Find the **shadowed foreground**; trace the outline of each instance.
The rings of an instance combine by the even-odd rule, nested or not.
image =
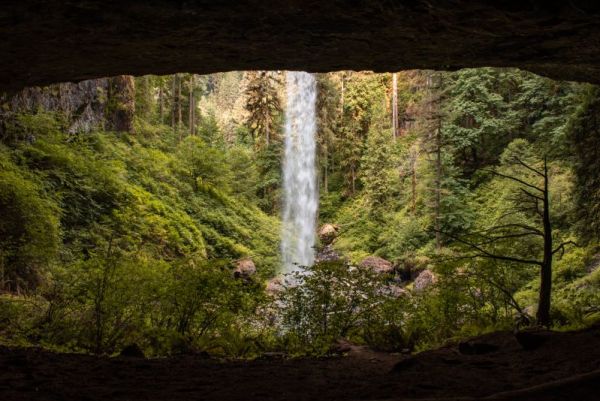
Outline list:
[[[82,355],[52,353],[35,349],[0,349],[0,399],[5,400],[315,400],[393,400],[421,399],[466,400],[475,399],[510,400],[600,400],[600,325],[583,331],[566,333],[537,332],[517,340],[511,333],[503,332],[482,336],[461,344],[423,353],[413,357],[377,353],[355,346],[346,356],[321,359],[265,359],[246,362],[208,359],[197,356],[185,356],[166,359],[104,358]]]

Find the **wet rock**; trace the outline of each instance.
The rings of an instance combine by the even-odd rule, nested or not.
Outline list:
[[[248,258],[244,258],[236,262],[236,266],[233,273],[235,278],[243,278],[248,279],[256,273],[256,267],[252,259]]]
[[[424,290],[434,284],[437,280],[435,274],[431,270],[427,269],[420,273],[417,277],[414,282],[414,287],[413,287],[415,291],[420,292]]]
[[[368,256],[359,263],[359,267],[371,269],[374,273],[381,274],[387,274],[395,272],[392,263],[380,257],[374,256]]]

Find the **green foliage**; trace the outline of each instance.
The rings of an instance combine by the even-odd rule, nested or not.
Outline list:
[[[248,119],[246,123],[251,133],[257,148],[263,147],[269,147],[271,143],[279,140],[279,129],[277,116],[282,111],[277,89],[280,84],[279,78],[274,72],[262,71],[253,71],[248,73],[248,81],[246,89],[246,103],[245,107],[248,112]]]
[[[574,169],[576,180],[577,215],[580,222],[579,229],[586,239],[598,239],[600,234],[600,179],[597,173],[599,167],[600,153],[600,128],[597,117],[600,112],[600,90],[594,86],[589,86],[583,96],[582,102],[569,124],[568,128],[570,145],[572,146],[574,155]]]
[[[138,137],[105,133],[74,137],[61,133],[58,124],[49,124],[49,116],[44,118],[22,117],[20,127],[36,139],[0,147],[0,207],[5,217],[0,225],[1,241],[2,290],[18,291],[38,289],[29,299],[2,299],[2,313],[7,315],[2,327],[12,326],[8,335],[16,341],[40,342],[54,346],[110,354],[132,342],[137,342],[153,353],[162,354],[183,345],[197,347],[189,338],[218,336],[214,327],[227,328],[237,324],[243,311],[260,297],[247,295],[259,287],[242,286],[240,280],[233,280],[231,260],[251,256],[258,268],[258,277],[271,277],[278,262],[278,222],[247,201],[255,199],[257,177],[247,165],[252,163],[247,151],[239,148],[231,152],[208,145],[199,137],[187,137],[180,144],[171,130],[140,131]],[[235,177],[245,178],[248,189],[232,185]],[[32,304],[26,320],[16,312]],[[215,262],[220,258],[230,262]]]
[[[403,346],[398,300],[394,299],[386,289],[384,280],[367,269],[354,268],[340,262],[323,262],[313,266],[305,273],[295,273],[287,278],[289,283],[281,294],[279,301],[283,332],[303,352],[320,354],[327,352],[335,340],[346,337],[359,341],[365,341],[381,348],[397,335],[400,339],[401,346]],[[388,330],[392,336],[382,335],[386,340],[381,339],[382,330]]]
[[[3,217],[0,222],[0,291],[5,290],[20,292],[34,289],[42,280],[49,266],[55,261],[59,247],[60,236],[59,221],[60,216],[58,207],[55,201],[48,197],[38,179],[17,166],[1,153],[0,158],[0,208]]]
[[[326,354],[341,337],[385,351],[422,350],[448,341],[497,329],[522,327],[535,313],[540,285],[538,267],[474,256],[458,237],[482,239],[492,227],[508,224],[539,228],[541,221],[532,203],[527,211],[520,183],[492,174],[490,170],[538,185],[540,177],[514,160],[514,155],[537,169],[547,157],[551,190],[550,209],[554,242],[588,240],[587,248],[565,247],[554,254],[552,314],[557,327],[582,327],[600,318],[599,277],[597,266],[597,105],[598,91],[594,87],[552,81],[519,70],[484,68],[451,73],[426,71],[398,72],[399,138],[391,134],[391,75],[362,72],[318,74],[318,163],[321,186],[320,221],[339,225],[339,234],[332,245],[350,264],[324,261],[291,278],[278,298],[267,295],[262,282],[273,277],[279,262],[278,251],[282,145],[279,72],[255,72],[195,76],[189,75],[137,77],[135,134],[95,133],[84,135],[68,134],[66,117],[41,111],[4,117],[0,141],[0,341],[18,345],[38,344],[56,349],[111,354],[134,342],[150,356],[199,351],[248,359],[270,349],[298,354]],[[543,246],[538,236],[520,235],[484,243],[492,253],[539,260]],[[354,266],[371,254],[393,261],[395,272],[385,275]],[[254,277],[233,278],[235,260],[251,257],[258,269]],[[426,268],[435,279],[425,288],[410,282]]]

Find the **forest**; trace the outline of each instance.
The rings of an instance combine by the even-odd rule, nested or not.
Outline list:
[[[540,326],[562,331],[583,328],[600,321],[600,90],[595,85],[555,81],[518,69],[480,68],[450,72],[419,70],[385,73],[342,71],[316,74],[316,163],[319,189],[318,232],[315,263],[288,281],[281,275],[282,168],[286,101],[285,73],[281,71],[237,71],[203,75],[184,73],[162,76],[122,77],[27,89],[0,98],[0,345],[37,346],[57,351],[113,355],[135,345],[148,357],[195,353],[246,359],[279,352],[290,356],[319,356],[334,353],[341,340],[388,352],[418,352],[483,333]]]

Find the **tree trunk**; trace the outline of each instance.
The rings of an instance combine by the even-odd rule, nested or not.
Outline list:
[[[265,120],[266,141],[266,148],[268,148],[270,144],[270,123],[269,114],[267,110],[267,114]]]
[[[415,155],[414,155],[411,161],[411,170],[412,175],[411,184],[411,204],[412,214],[415,215],[416,211],[416,189],[417,185],[416,166],[416,160],[417,156]]]
[[[107,112],[107,121],[108,129],[121,132],[133,132],[133,123],[135,112],[135,81],[133,76],[123,75],[110,78],[110,81],[108,97],[110,106]]]
[[[398,100],[397,77],[397,73],[393,73],[392,104],[392,120],[393,134],[394,138],[398,138]]]
[[[552,231],[549,206],[549,186],[548,177],[547,160],[544,158],[544,182],[543,205],[543,222],[544,244],[543,259],[540,272],[540,287],[538,308],[536,318],[539,325],[548,327],[551,323],[550,313],[551,301],[552,279],[552,262],[553,252]]]
[[[323,183],[323,187],[324,193],[328,193],[328,170],[329,166],[328,165],[329,163],[327,151],[326,150],[324,155],[325,161],[324,172]]]
[[[345,87],[344,82],[345,84],[345,73],[342,73],[341,80],[341,94],[340,98],[341,102],[341,109],[340,113],[343,114],[344,108],[344,101]]]
[[[436,166],[435,189],[435,219],[436,241],[436,250],[440,251],[441,247],[441,237],[440,233],[441,227],[441,176],[442,172],[441,159],[441,130],[438,123],[436,131],[436,160],[435,162]]]
[[[174,133],[176,130],[176,116],[177,110],[176,112],[177,106],[177,75],[173,75],[172,80],[172,90],[171,97],[172,95],[171,116],[171,125],[173,129]]]
[[[182,117],[181,96],[182,90],[181,79],[179,75],[180,74],[176,74],[177,80],[177,129],[180,133],[180,140],[182,139],[181,137]]]
[[[163,122],[163,102],[164,104],[163,95],[163,85],[162,78],[160,78],[159,81],[158,104],[159,102],[159,121],[161,125]]]
[[[189,131],[191,136],[195,135],[195,110],[194,87],[194,74],[191,74],[189,84]]]

